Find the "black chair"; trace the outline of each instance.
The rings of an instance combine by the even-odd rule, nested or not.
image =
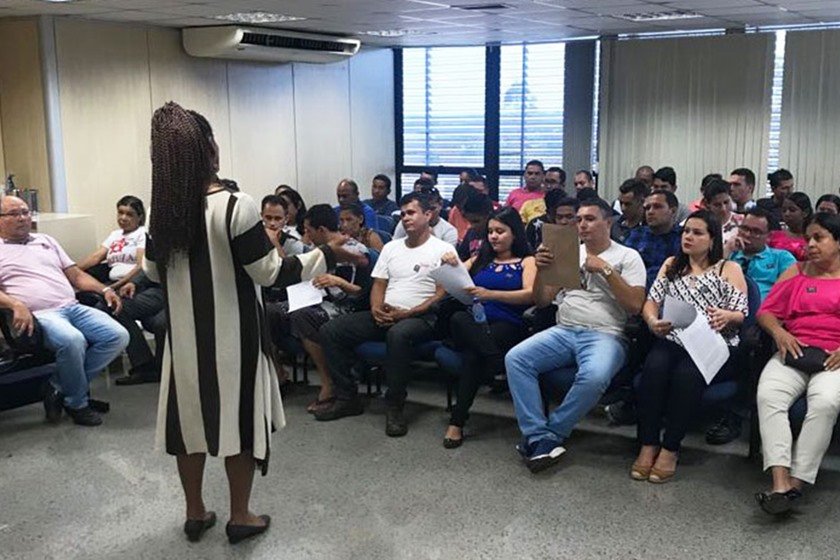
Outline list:
[[[43,348],[43,340],[40,325],[35,321],[35,330],[32,336],[14,333],[11,324],[12,311],[3,309],[0,313],[0,332],[4,335],[0,345],[5,345],[0,353],[0,411],[7,410],[43,401],[49,378],[54,375],[56,369],[52,353]]]

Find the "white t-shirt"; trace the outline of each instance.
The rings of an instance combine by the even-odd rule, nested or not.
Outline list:
[[[106,258],[107,263],[110,268],[109,277],[110,281],[119,281],[125,276],[138,264],[137,255],[138,249],[145,249],[146,237],[145,227],[141,226],[129,234],[124,234],[122,229],[118,229],[111,232],[101,246],[107,249]]]
[[[410,309],[419,305],[434,294],[436,290],[436,283],[429,275],[429,271],[440,265],[441,256],[451,251],[453,246],[431,235],[428,240],[418,247],[410,248],[406,246],[406,239],[393,240],[384,246],[371,275],[372,277],[388,280],[384,301],[388,305],[398,308]]]
[[[558,305],[557,320],[559,325],[571,327],[582,327],[622,337],[628,314],[616,299],[605,277],[597,273],[582,272],[582,280],[586,285],[586,289],[559,291],[556,300]],[[629,286],[646,287],[646,269],[639,252],[612,241],[610,247],[597,256],[609,263],[613,269],[613,274],[620,274]],[[581,244],[579,261],[583,272],[583,265],[586,259],[586,246]]]
[[[433,236],[450,244],[455,247],[458,242],[458,230],[448,222],[442,218],[440,218],[437,224],[432,227],[432,234]],[[407,237],[402,221],[399,221],[396,227],[393,235],[393,239],[399,239]]]

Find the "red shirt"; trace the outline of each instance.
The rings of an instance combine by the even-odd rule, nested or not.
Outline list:
[[[529,200],[536,199],[544,197],[544,192],[541,190],[529,191],[523,187],[511,191],[505,203],[506,206],[511,206],[519,211],[524,203]]]
[[[840,279],[814,278],[801,273],[783,282],[775,284],[759,309],[757,316],[767,313],[771,314],[784,324],[785,329],[805,345],[818,347],[830,353],[840,348]]]

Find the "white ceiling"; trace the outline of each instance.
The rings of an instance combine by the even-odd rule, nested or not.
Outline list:
[[[840,0],[431,0],[243,0],[221,1],[147,0],[76,0],[71,2],[53,3],[42,0],[0,0],[0,17],[40,15],[62,15],[117,22],[134,22],[171,27],[203,26],[224,24],[211,16],[239,12],[259,11],[308,18],[302,21],[268,25],[275,27],[351,35],[366,31],[407,29],[410,34],[396,38],[362,36],[363,43],[379,45],[436,45],[481,44],[492,42],[550,41],[576,37],[646,32],[792,24],[816,24],[840,21]],[[632,22],[615,17],[623,14],[671,11],[677,9],[690,10],[702,14],[701,18],[641,23]],[[506,9],[494,11],[467,11],[458,7],[487,3],[504,4]]]

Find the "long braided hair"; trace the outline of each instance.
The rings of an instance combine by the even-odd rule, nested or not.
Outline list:
[[[190,250],[204,225],[204,196],[207,186],[217,178],[216,147],[211,126],[205,118],[197,112],[186,110],[174,102],[169,102],[154,112],[151,128],[152,183],[150,233],[154,243],[156,260],[165,266],[174,254]]]

